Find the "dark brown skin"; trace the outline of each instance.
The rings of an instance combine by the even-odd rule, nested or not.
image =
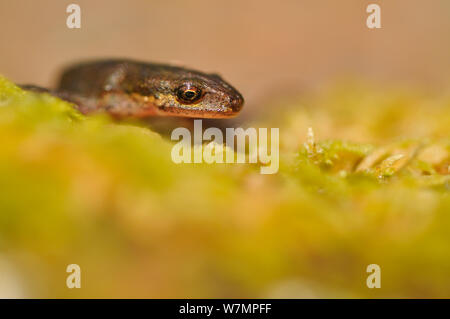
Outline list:
[[[106,112],[117,118],[138,118],[156,116],[173,116],[203,118],[226,118],[235,116],[242,108],[244,101],[240,93],[216,74],[208,74],[180,67],[160,64],[151,64],[127,60],[103,60],[84,63],[73,66],[63,72],[58,88],[54,91],[39,88],[31,86],[23,86],[24,88],[39,91],[46,91],[72,103],[84,114],[100,112]]]

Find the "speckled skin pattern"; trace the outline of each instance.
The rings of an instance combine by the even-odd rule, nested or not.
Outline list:
[[[75,104],[80,111],[85,114],[105,111],[117,118],[157,116],[174,116],[204,118],[225,118],[235,116],[242,108],[244,101],[240,93],[216,74],[208,74],[180,67],[160,64],[152,64],[126,60],[104,60],[78,64],[68,68],[63,72],[57,90],[49,92]],[[184,101],[183,96],[187,96],[193,100]]]

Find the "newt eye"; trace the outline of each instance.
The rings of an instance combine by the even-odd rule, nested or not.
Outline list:
[[[176,93],[179,100],[181,102],[185,104],[191,104],[197,102],[202,96],[202,90],[194,86],[190,85],[184,85],[178,88]]]

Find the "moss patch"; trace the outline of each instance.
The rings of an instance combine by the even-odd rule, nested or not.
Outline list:
[[[275,175],[260,175],[258,167],[253,165],[175,165],[170,156],[172,142],[145,128],[114,122],[103,116],[84,117],[68,104],[50,95],[25,92],[0,76],[0,249],[2,258],[13,264],[20,274],[20,281],[26,296],[41,297],[388,297],[450,297],[450,203],[449,190],[450,140],[450,97],[421,95],[417,93],[355,86],[336,87],[316,97],[293,101],[280,118],[257,122],[256,127],[280,127],[280,172]],[[83,274],[83,289],[65,289],[66,265],[79,263]],[[366,266],[373,263],[381,265],[382,289],[366,288]]]

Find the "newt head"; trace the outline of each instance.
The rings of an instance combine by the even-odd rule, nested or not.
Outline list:
[[[147,79],[143,81],[135,93],[142,99],[146,99],[157,107],[156,115],[165,116],[197,117],[200,118],[226,118],[236,116],[243,107],[244,100],[242,96],[238,91],[216,74],[208,74],[186,69],[179,67],[160,65],[156,78],[154,72]],[[159,68],[155,66],[153,71]]]
[[[171,116],[205,118],[224,118],[236,116],[243,106],[244,100],[240,93],[217,74],[209,74],[181,67],[162,64],[149,63],[127,60],[101,60],[78,64],[66,69],[62,75],[57,92],[59,96],[75,104],[82,113],[106,112],[117,118],[160,116]]]

